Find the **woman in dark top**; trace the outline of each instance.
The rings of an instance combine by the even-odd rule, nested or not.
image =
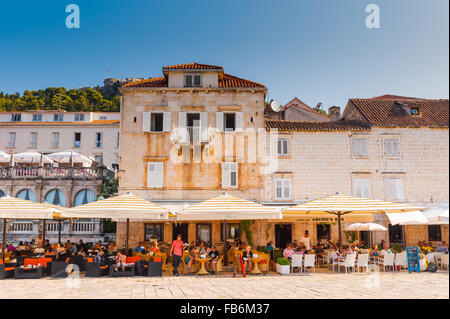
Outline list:
[[[245,273],[246,272],[251,270],[251,263],[250,259],[253,258],[253,254],[251,250],[251,246],[247,246],[243,253],[243,261]]]

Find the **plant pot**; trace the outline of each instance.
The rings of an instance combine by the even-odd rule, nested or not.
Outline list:
[[[283,275],[291,273],[290,272],[290,265],[284,265],[276,264],[276,271],[279,273]]]

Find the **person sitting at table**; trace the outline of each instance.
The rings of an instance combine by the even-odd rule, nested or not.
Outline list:
[[[253,258],[253,254],[251,250],[251,246],[249,245],[248,244],[243,252],[242,259],[243,259],[244,271],[246,272],[251,271],[251,263],[250,259]]]
[[[202,241],[199,248],[199,255],[206,255],[208,254],[210,250],[207,245],[204,241]]]
[[[371,250],[370,253],[370,258],[374,261],[380,261],[378,260],[382,259],[377,245],[374,245]]]
[[[33,253],[37,255],[42,254],[46,253],[45,252],[45,250],[42,246],[42,244],[41,244],[36,248],[34,249]]]
[[[7,246],[7,250],[8,252],[12,252],[16,250],[16,246],[15,248],[14,246],[11,241]]]
[[[77,253],[77,255],[85,257],[88,255],[86,254],[84,246],[81,246]]]
[[[422,245],[421,249],[424,254],[426,254],[433,251],[433,249],[431,243],[427,243],[425,240],[422,244]]]
[[[366,245],[365,241],[360,241],[360,243],[359,248],[363,249],[367,246]]]
[[[135,247],[134,251],[137,253],[144,253],[145,251],[145,247],[143,243],[144,242],[139,242],[137,246]]]
[[[154,253],[156,253],[160,252],[160,250],[156,241],[154,242],[152,242],[149,250],[150,251]]]
[[[294,240],[293,245],[292,243],[292,248],[295,250],[299,248],[298,240]]]
[[[305,237],[301,238],[300,242],[305,246],[306,252],[307,253],[311,250],[311,246],[310,242],[309,231],[307,230],[305,230],[304,236]]]
[[[23,242],[21,240],[16,248],[17,251],[24,251],[26,248]]]
[[[113,241],[112,241],[108,244],[108,248],[107,251],[108,255],[112,255],[118,251],[117,246],[116,248],[116,243]]]
[[[319,243],[317,246],[314,250],[317,257],[318,261],[322,261],[324,257],[324,252],[323,245]]]
[[[50,243],[48,239],[47,238],[44,242],[43,248],[46,249],[50,248]]]
[[[187,265],[187,270],[188,274],[190,274],[192,270],[192,266],[196,258],[199,258],[197,251],[195,246],[190,246],[189,254],[187,258],[186,256],[185,262]]]
[[[292,255],[296,252],[292,249],[292,244],[288,243],[286,246],[286,249],[284,249],[283,254],[283,256],[289,260],[291,263],[292,259]]]
[[[125,271],[126,263],[126,255],[120,251],[119,250],[115,258],[115,266],[114,270],[117,271],[118,271],[119,267],[123,272]]]
[[[331,263],[337,263],[343,259],[344,257],[344,250],[342,246],[339,248],[336,247],[336,248],[333,253]]]
[[[385,245],[384,243],[383,248],[381,252],[381,256],[383,257],[388,254],[391,254],[392,252],[388,247],[386,243]]]
[[[211,248],[208,254],[209,258],[211,258],[212,259],[207,262],[207,266],[213,275],[216,271],[216,267],[219,257],[219,252],[217,251],[215,246],[211,246]]]
[[[102,247],[102,242],[100,239],[95,245],[93,248],[95,250],[100,250]]]
[[[271,260],[272,258],[273,260],[273,255],[274,247],[272,243],[272,241],[269,241],[264,248],[264,250],[267,250],[269,252]]]
[[[80,251],[82,247],[83,249],[84,247],[84,252],[86,249],[86,247],[82,239],[80,239],[78,244],[77,245],[77,250]]]
[[[448,247],[445,241],[442,241],[442,242],[436,250],[436,252],[441,253],[448,254],[449,252]]]
[[[106,262],[103,249],[100,249],[96,255],[95,254],[93,261],[95,262],[93,263],[98,263],[103,266],[104,264],[105,266]]]

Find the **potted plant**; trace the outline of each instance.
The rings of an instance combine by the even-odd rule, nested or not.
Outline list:
[[[283,275],[285,274],[289,274],[290,272],[290,263],[288,259],[283,257],[277,259],[276,267],[276,271],[281,274]]]

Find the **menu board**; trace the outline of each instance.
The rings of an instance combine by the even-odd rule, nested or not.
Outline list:
[[[408,268],[408,272],[411,273],[412,271],[416,271],[420,273],[420,265],[419,248],[417,247],[407,247],[407,254]]]

